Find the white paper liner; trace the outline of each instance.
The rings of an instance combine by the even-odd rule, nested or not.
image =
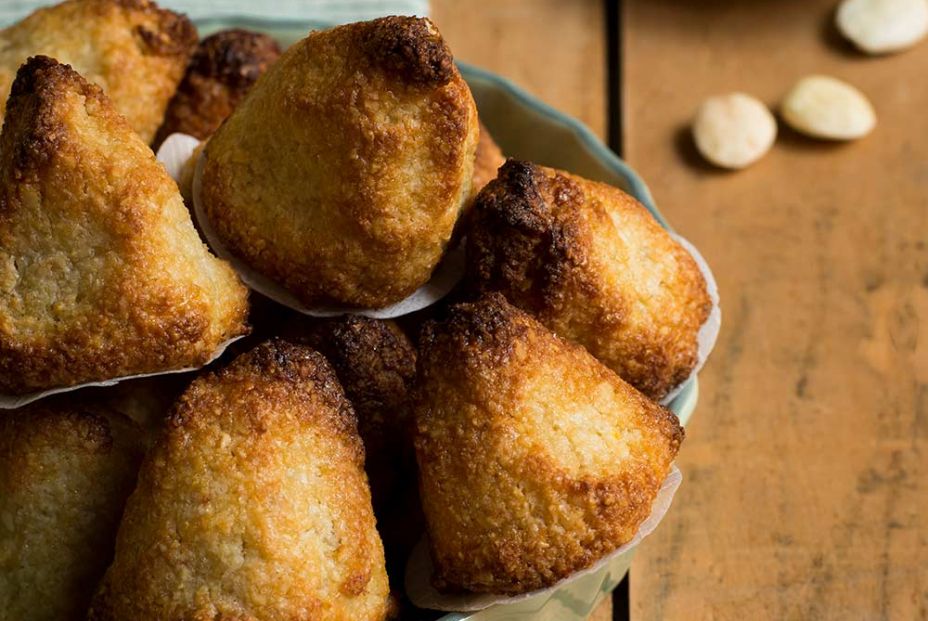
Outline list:
[[[721,317],[720,298],[717,283],[709,265],[695,246],[686,239],[675,233],[670,233],[673,238],[692,256],[703,274],[707,287],[707,291],[712,303],[712,308],[707,319],[700,328],[697,335],[698,346],[697,355],[697,364],[687,378],[673,389],[662,399],[661,403],[666,406],[679,394],[689,381],[695,377],[704,365],[715,346],[721,327]]]
[[[431,579],[434,567],[431,560],[427,538],[423,538],[413,551],[407,564],[405,580],[406,593],[413,604],[419,608],[451,612],[461,612],[481,610],[497,604],[512,604],[537,596],[550,595],[567,584],[601,569],[617,557],[635,547],[656,528],[669,509],[674,495],[682,481],[682,473],[673,465],[652,504],[651,513],[640,526],[634,537],[628,542],[587,568],[574,573],[550,587],[514,596],[470,593],[441,594],[432,586]]]
[[[252,268],[225,248],[206,217],[200,199],[200,183],[204,158],[202,153],[195,166],[192,191],[194,216],[207,242],[216,255],[230,263],[248,287],[283,305],[306,315],[317,317],[329,317],[352,314],[381,319],[393,318],[412,313],[432,305],[447,295],[463,277],[465,268],[465,254],[463,244],[449,250],[434,271],[429,281],[406,298],[394,304],[378,309],[366,309],[344,306],[307,307],[282,286]],[[158,157],[175,179],[179,181],[180,172],[199,144],[199,140],[184,134],[172,134],[164,142],[158,152]]]

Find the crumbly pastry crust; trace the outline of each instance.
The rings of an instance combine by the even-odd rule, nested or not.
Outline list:
[[[142,432],[131,421],[95,403],[72,398],[51,399],[0,416],[0,533],[0,618],[21,621],[83,621],[95,587],[111,560],[117,527],[125,501],[134,486],[137,469],[143,454]]]
[[[247,291],[229,265],[211,256],[199,238],[174,182],[97,86],[90,84],[68,66],[42,56],[32,58],[23,66],[14,82],[0,144],[0,393],[17,394],[142,373],[152,373],[205,364],[224,341],[246,332]]]
[[[548,586],[591,564],[631,539],[646,516],[685,434],[674,414],[635,390],[577,345],[564,341],[496,293],[477,302],[455,305],[446,320],[425,325],[421,342],[416,393],[416,448],[420,471],[420,488],[436,574],[433,581],[440,590],[517,594]]]
[[[308,344],[324,355],[333,367],[358,419],[358,429],[365,446],[366,466],[376,509],[391,502],[404,474],[414,478],[414,473],[405,472],[407,456],[411,462],[411,450],[408,397],[415,378],[416,350],[408,338],[393,321],[376,319],[355,315],[349,315],[335,319],[310,321],[300,320],[293,330],[299,340]]]
[[[500,291],[515,305],[530,312],[555,333],[581,344],[624,379],[653,399],[659,399],[688,377],[697,362],[697,334],[712,308],[704,277],[692,257],[660,226],[640,203],[616,188],[531,163],[510,160],[476,198],[467,233],[468,282],[476,292]]]
[[[478,131],[476,109],[468,87],[453,64],[451,53],[433,25],[425,18],[389,17],[315,33],[288,48],[207,144],[200,196],[207,216],[224,245],[260,273],[283,285],[309,307],[333,304],[380,308],[405,298],[428,280],[448,244],[461,208],[469,196]]]
[[[363,465],[364,453],[352,410],[329,364],[312,349],[276,340],[264,344],[232,361],[226,368],[197,378],[176,404],[159,439],[146,458],[118,534],[115,558],[94,600],[89,617],[91,621],[134,619],[138,621],[172,619],[292,621],[371,621],[385,619],[390,601],[382,547],[377,533]]]
[[[149,0],[68,0],[59,4],[39,9],[21,21],[0,31],[0,113],[18,69],[29,56],[45,55],[72,66],[83,76],[103,89],[114,105],[146,143],[150,143],[162,120],[167,105],[183,75],[189,59],[197,43],[196,29],[186,17],[161,8]]]
[[[173,133],[186,133],[202,140],[208,138],[231,113],[258,79],[280,55],[280,48],[274,39],[265,34],[239,29],[231,29],[218,32],[203,39],[197,47],[174,96],[168,106],[154,142],[157,146]]]

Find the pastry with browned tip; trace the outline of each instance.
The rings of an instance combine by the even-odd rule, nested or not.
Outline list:
[[[40,8],[19,22],[0,31],[0,114],[18,69],[29,56],[45,55],[71,65],[82,75],[102,88],[115,106],[147,145],[152,140],[197,43],[196,29],[187,17],[162,8],[150,0],[68,0],[55,5]]]
[[[509,160],[476,198],[467,230],[468,285],[477,292],[500,291],[515,305],[529,312],[555,333],[578,343],[640,391],[654,399],[661,399],[688,377],[697,364],[697,336],[712,307],[704,277],[692,256],[667,232],[639,202],[617,188],[528,162]]]
[[[332,319],[295,322],[288,333],[322,353],[333,367],[343,388],[357,415],[359,432],[365,445],[366,465],[375,507],[389,503],[407,471],[407,457],[411,458],[408,398],[415,376],[417,350],[394,321],[375,319],[354,314]]]
[[[500,294],[493,294],[477,302],[454,305],[445,320],[425,325],[420,346],[415,412],[417,427],[415,442],[420,473],[420,489],[435,570],[433,581],[438,590],[517,594],[545,587],[589,566],[631,539],[647,516],[685,435],[675,415],[631,387],[580,347],[559,338],[527,314],[508,304]]]
[[[386,617],[390,602],[382,545],[377,532],[364,468],[364,452],[353,412],[328,362],[311,348],[272,340],[235,359],[221,371],[206,374],[195,380],[177,402],[161,434],[142,465],[137,488],[130,498],[117,537],[115,557],[94,599],[89,616],[90,621],[190,619],[259,619],[265,621],[380,621]]]
[[[0,415],[0,619],[12,621],[83,621],[98,582],[111,561],[118,523],[126,500],[134,486],[143,451],[142,432],[131,421],[95,403],[69,398],[51,400]]]
[[[208,142],[202,172],[200,202],[220,243],[250,267],[290,291],[306,307],[334,305],[380,308],[402,300],[428,281],[449,243],[456,221],[470,194],[478,129],[476,106],[445,42],[430,20],[410,17],[388,17],[316,32],[288,48]]]
[[[22,66],[13,85],[0,140],[0,393],[20,394],[143,373],[156,373],[206,364],[224,341],[246,332],[247,291],[229,265],[211,255],[198,236],[177,187],[146,144],[134,133],[100,88],[87,82],[69,66],[39,55]]]
[[[186,133],[202,140],[208,138],[231,113],[258,79],[280,55],[280,49],[276,41],[266,34],[241,29],[228,29],[213,34],[200,41],[174,96],[169,103],[161,126],[154,141],[156,147],[173,133]]]

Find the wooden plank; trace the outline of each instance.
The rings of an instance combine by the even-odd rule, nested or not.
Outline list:
[[[701,379],[701,398],[679,461],[686,479],[667,519],[638,553],[632,571],[632,619],[926,619],[928,611],[928,267],[928,43],[902,54],[871,60],[852,51],[830,28],[834,0],[778,3],[662,0],[627,0],[623,17],[627,157],[649,184],[661,209],[678,229],[699,246],[715,269],[723,297],[724,324],[720,343]],[[783,130],[772,152],[755,167],[739,173],[721,173],[701,164],[688,136],[688,122],[699,101],[711,94],[743,89],[774,105],[798,77],[811,72],[832,74],[854,83],[872,98],[880,119],[875,133],[856,144],[822,144]]]
[[[477,65],[505,76],[553,106],[581,120],[600,136],[605,136],[607,100],[606,81],[604,3],[590,0],[474,0],[466,2],[450,0],[432,0],[432,18],[450,45],[457,59]]]
[[[474,0],[467,2],[448,0],[431,0],[432,17],[458,59],[503,75],[556,108],[580,119],[601,137],[605,137],[607,104],[606,35],[603,3],[587,0]],[[610,621],[612,617],[612,601],[607,599],[591,617],[591,621]]]

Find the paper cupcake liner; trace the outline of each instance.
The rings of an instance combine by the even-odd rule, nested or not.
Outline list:
[[[661,401],[662,405],[668,405],[698,373],[704,365],[715,346],[721,327],[721,317],[720,298],[717,283],[709,265],[695,246],[686,239],[675,233],[670,233],[672,238],[680,244],[693,258],[702,272],[712,304],[712,308],[707,319],[700,328],[697,335],[698,348],[697,353],[697,364],[687,378],[668,393]]]
[[[464,275],[465,261],[464,247],[460,244],[447,252],[434,271],[429,281],[407,297],[396,303],[379,309],[367,309],[345,306],[331,306],[309,307],[303,304],[287,289],[252,268],[225,247],[214,230],[205,214],[200,198],[200,186],[204,157],[202,153],[195,166],[192,191],[194,216],[207,242],[215,254],[230,263],[247,286],[282,305],[304,314],[315,317],[331,317],[349,314],[360,315],[378,319],[387,319],[409,314],[433,305],[450,293]],[[180,172],[200,142],[186,134],[173,134],[164,141],[157,156],[176,180],[180,180]]]
[[[203,365],[197,366],[124,376],[99,381],[87,382],[71,386],[55,388],[22,395],[0,395],[0,410],[16,409],[46,397],[85,388],[111,386],[123,381],[134,379],[195,371],[211,363],[223,355],[227,347],[244,336],[243,335],[226,340],[216,349],[211,357]]]
[[[600,570],[619,556],[635,547],[654,530],[666,514],[682,479],[682,473],[673,465],[652,504],[651,513],[640,526],[632,539],[585,569],[576,572],[549,587],[514,596],[477,593],[442,594],[432,586],[431,579],[434,569],[429,551],[428,540],[424,537],[413,551],[408,562],[405,580],[406,593],[412,603],[419,608],[451,612],[478,611],[494,605],[514,604],[530,598],[543,598],[551,596],[555,591],[585,576]]]

